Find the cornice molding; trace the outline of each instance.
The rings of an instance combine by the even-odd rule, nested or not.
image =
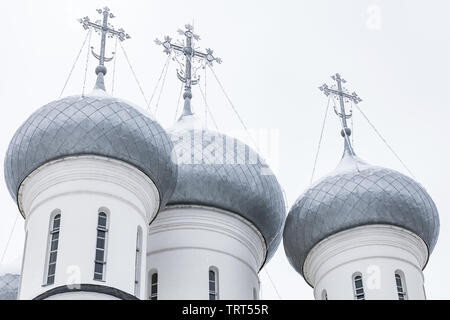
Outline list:
[[[203,230],[221,233],[240,242],[247,248],[254,258],[255,262],[259,269],[264,262],[267,250],[264,238],[257,228],[247,220],[236,214],[220,209],[203,206],[193,205],[172,205],[161,211],[156,219],[151,224],[149,230],[149,235],[175,230],[189,229],[194,230]]]
[[[140,209],[139,210],[146,218],[148,222],[152,220],[156,214],[159,207],[159,193],[155,185],[150,178],[136,168],[122,161],[99,156],[88,155],[72,156],[59,159],[45,164],[33,171],[22,183],[19,189],[18,196],[19,209],[24,217],[28,215],[45,200],[35,200],[46,191],[59,184],[71,182],[84,181],[96,181],[110,183],[125,189],[140,200],[144,208],[145,212]],[[75,193],[91,192],[96,193],[105,191],[103,190],[97,190],[88,185],[76,186],[69,191]],[[111,194],[111,196],[118,197],[125,201],[130,202],[118,194]]]
[[[305,280],[312,286],[315,282],[319,269],[328,261],[350,250],[362,247],[379,246],[391,247],[405,251],[411,255],[415,261],[405,260],[399,257],[392,257],[387,254],[382,257],[394,258],[406,261],[421,270],[426,265],[428,258],[428,248],[422,239],[413,233],[405,229],[399,227],[388,225],[367,225],[346,230],[338,233],[323,240],[311,249],[305,261],[303,268]],[[368,253],[368,254],[359,258],[362,259],[381,257],[379,254],[372,255]]]

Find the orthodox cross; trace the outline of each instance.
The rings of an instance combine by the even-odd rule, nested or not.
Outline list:
[[[171,43],[172,39],[168,36],[164,36],[164,42],[156,38],[155,43],[164,47],[164,53],[171,54],[173,50],[178,55],[184,55],[185,59],[184,63],[179,62],[182,67],[184,66],[185,70],[183,71],[177,70],[177,75],[180,81],[182,81],[185,85],[185,91],[183,95],[184,101],[185,101],[183,115],[191,115],[192,113],[190,102],[192,95],[191,89],[192,85],[196,85],[199,81],[199,77],[195,76],[194,64],[194,60],[203,64],[203,68],[206,64],[211,66],[214,61],[220,64],[222,60],[214,56],[212,49],[206,49],[206,53],[198,51],[193,47],[194,40],[199,41],[200,39],[199,35],[194,33],[193,26],[186,24],[185,27],[185,31],[178,29],[178,33],[185,36],[185,42],[181,42],[178,44]]]
[[[337,84],[330,87],[326,84],[325,84],[318,88],[327,96],[331,96],[339,100],[340,108],[340,112],[334,107],[335,112],[342,120],[342,124],[343,128],[341,132],[342,135],[345,139],[345,144],[348,149],[353,153],[354,153],[348,138],[351,134],[351,130],[347,125],[347,121],[352,115],[351,109],[348,115],[345,109],[345,103],[350,101],[357,104],[363,100],[354,92],[352,94],[348,93],[347,89],[341,85],[347,82],[337,73],[331,77]]]
[[[107,37],[111,38],[116,37],[121,41],[123,41],[130,38],[129,34],[126,33],[124,29],[120,28],[116,31],[114,28],[108,21],[109,18],[113,18],[115,17],[108,7],[104,7],[103,9],[97,9],[97,12],[103,16],[103,20],[98,20],[95,22],[91,22],[88,16],[78,20],[86,30],[92,27],[97,33],[101,34],[100,54],[95,54],[93,47],[91,47],[91,51],[94,57],[99,60],[99,65],[96,69],[96,74],[102,73],[102,75],[106,75],[106,67],[104,66],[104,62],[112,61],[113,57],[105,57],[106,39]],[[115,54],[113,51],[113,55]]]

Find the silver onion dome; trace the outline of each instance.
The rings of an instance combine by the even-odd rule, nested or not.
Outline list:
[[[352,149],[346,149],[343,157],[337,168],[329,175],[321,179],[308,189],[299,197],[290,210],[286,222],[283,237],[285,251],[289,261],[296,271],[303,275],[303,266],[306,258],[311,249],[321,241],[330,236],[339,232],[363,225],[382,224],[397,226],[413,232],[423,240],[431,253],[436,243],[439,232],[439,219],[437,209],[432,199],[423,187],[412,179],[396,171],[370,165],[360,159],[351,153]]]
[[[167,205],[187,204],[200,205],[223,209],[239,215],[252,223],[261,233],[265,240],[267,249],[266,262],[270,259],[276,250],[281,240],[283,224],[285,217],[285,203],[281,188],[274,174],[259,156],[249,146],[234,138],[202,128],[193,128],[194,115],[184,115],[170,132],[176,153],[178,165],[178,176],[176,189]]]
[[[10,193],[17,202],[18,190],[23,180],[33,171],[47,162],[69,156],[84,155],[98,155],[120,160],[129,163],[142,171],[154,182],[160,194],[160,207],[165,204],[175,188],[177,171],[176,163],[171,160],[173,145],[164,129],[156,122],[139,110],[136,106],[108,95],[97,85],[92,94],[84,96],[70,96],[50,103],[37,110],[25,121],[12,138],[4,161],[5,179]]]

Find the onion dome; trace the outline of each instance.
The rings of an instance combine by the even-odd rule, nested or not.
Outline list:
[[[159,192],[160,206],[164,206],[176,186],[177,167],[171,158],[173,146],[168,135],[160,125],[137,107],[125,101],[112,97],[106,93],[104,80],[107,70],[104,63],[113,59],[105,57],[106,38],[114,37],[121,41],[131,37],[121,28],[116,31],[107,21],[115,16],[106,7],[96,11],[103,16],[102,24],[92,23],[88,17],[79,20],[85,30],[91,28],[101,34],[100,54],[96,54],[92,47],[92,53],[99,63],[95,70],[97,77],[94,89],[89,95],[71,96],[52,102],[35,111],[18,129],[10,142],[4,162],[5,179],[10,193],[17,202],[19,188],[25,178],[36,169],[48,162],[70,156],[89,155],[102,156],[123,161],[139,169],[152,180]]]
[[[160,195],[160,207],[165,204],[175,188],[177,169],[176,164],[170,159],[173,146],[169,137],[160,124],[151,118],[137,107],[127,102],[110,96],[104,91],[103,74],[106,70],[98,67],[96,71],[98,75],[96,85],[92,93],[84,96],[72,96],[51,102],[34,112],[18,129],[10,142],[4,162],[5,177],[8,189],[13,198],[17,201],[18,190],[23,180],[34,170],[48,162],[70,156],[87,155],[96,155],[123,161],[136,167],[149,177],[155,183]]]
[[[178,167],[178,176],[176,188],[167,205],[188,204],[206,206],[225,210],[239,215],[252,223],[261,233],[265,240],[267,249],[266,256],[266,262],[274,254],[281,240],[283,223],[285,218],[285,205],[282,190],[274,174],[258,154],[247,145],[236,139],[223,134],[195,126],[196,117],[190,112],[189,104],[184,114],[170,132],[177,157]]]
[[[346,143],[345,151],[341,161],[337,167],[332,173],[321,179],[309,188],[299,197],[290,210],[286,221],[283,238],[285,251],[290,263],[303,276],[303,265],[310,250],[318,243],[326,238],[339,232],[364,225],[383,224],[397,226],[413,232],[423,240],[427,246],[430,254],[435,246],[439,232],[439,219],[436,207],[430,196],[421,185],[409,177],[396,171],[368,164],[356,156],[350,144]],[[351,132],[347,127],[347,134]]]
[[[285,225],[283,236],[284,248],[289,261],[296,271],[303,275],[303,268],[306,258],[313,247],[326,238],[340,232],[360,226],[381,224],[396,226],[413,232],[424,241],[428,248],[428,255],[432,252],[437,240],[439,232],[439,219],[437,209],[431,197],[419,183],[397,171],[368,164],[356,156],[349,138],[351,131],[347,124],[347,120],[352,116],[352,112],[346,114],[345,103],[352,101],[355,105],[362,101],[354,91],[351,95],[342,85],[346,82],[338,73],[330,77],[337,83],[331,87],[325,84],[318,88],[330,99],[339,100],[340,110],[335,107],[335,113],[340,119],[342,126],[341,134],[344,139],[344,153],[341,161],[334,171],[311,186],[298,198],[290,210]]]
[[[283,224],[285,217],[285,207],[283,194],[280,186],[274,174],[256,152],[247,145],[238,140],[217,132],[211,131],[195,125],[197,121],[191,109],[192,86],[198,83],[199,79],[193,71],[202,65],[198,62],[202,60],[203,68],[207,65],[211,66],[214,61],[220,63],[221,59],[213,56],[213,50],[207,49],[205,54],[193,48],[193,40],[199,40],[199,36],[193,33],[192,25],[185,25],[186,31],[179,29],[179,33],[185,36],[182,46],[172,45],[170,37],[165,37],[164,41],[156,40],[156,44],[163,45],[165,53],[169,54],[174,51],[184,55],[185,63],[179,65],[185,69],[177,72],[178,79],[184,83],[184,103],[183,114],[170,132],[173,143],[178,165],[177,186],[167,205],[196,205],[222,209],[239,215],[250,222],[257,228],[264,238],[266,247],[265,261],[269,260],[276,250],[281,240]]]

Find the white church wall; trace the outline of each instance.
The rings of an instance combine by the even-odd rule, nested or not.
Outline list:
[[[160,212],[150,227],[148,242],[147,265],[149,283],[151,273],[156,270],[158,274],[158,299],[192,299],[205,300],[209,299],[209,285],[208,278],[209,270],[212,266],[218,273],[218,299],[254,299],[254,291],[259,292],[259,285],[258,272],[264,261],[265,249],[264,239],[254,226],[239,216],[222,210],[198,206],[172,206]]]
[[[47,291],[60,286],[82,284],[92,284],[112,287],[133,295],[135,290],[136,229],[140,226],[146,235],[149,222],[157,212],[159,198],[157,190],[151,180],[137,169],[120,161],[91,156],[72,157],[46,164],[31,174],[23,183],[19,196],[20,205],[26,217],[25,229],[28,234],[26,246],[27,254],[23,262],[23,271],[19,299],[31,299]],[[103,280],[94,280],[94,264],[96,249],[98,214],[101,207],[108,215],[108,228],[106,246],[106,262]],[[48,265],[48,250],[50,219],[55,208],[61,212],[61,221],[54,284],[46,285],[46,277]],[[141,283],[140,298],[145,297],[145,259],[141,259]],[[96,295],[92,293],[63,293],[60,298],[69,297],[89,298]],[[142,242],[142,252],[146,252],[146,241]]]
[[[316,299],[323,299],[326,291],[327,298],[331,300],[343,299],[348,300],[355,300],[353,276],[358,273],[362,276],[365,298],[367,300],[386,299],[399,300],[395,278],[395,274],[398,270],[402,275],[403,286],[407,294],[407,299],[415,300],[426,299],[423,287],[424,281],[422,270],[427,261],[428,253],[426,245],[418,236],[402,228],[385,225],[368,225],[344,231],[323,240],[310,251],[304,265],[304,274],[306,279],[314,288],[314,295]]]

